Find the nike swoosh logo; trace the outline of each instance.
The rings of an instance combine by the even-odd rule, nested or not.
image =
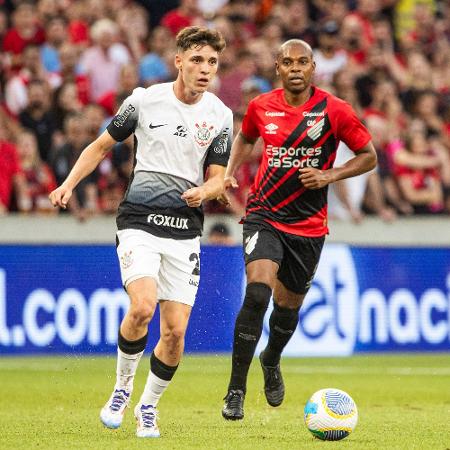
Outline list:
[[[152,123],[150,123],[149,128],[152,129],[160,127],[167,125],[167,124],[152,125]]]

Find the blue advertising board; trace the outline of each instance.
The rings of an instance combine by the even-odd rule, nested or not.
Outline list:
[[[300,313],[300,323],[285,351],[286,356],[344,356],[359,352],[384,351],[450,351],[450,248],[375,248],[355,247],[342,244],[326,244],[314,281]],[[115,351],[119,324],[128,306],[128,298],[120,283],[120,277],[115,247],[106,245],[1,245],[0,250],[0,354],[68,353],[98,353]],[[242,300],[244,285],[244,268],[241,248],[204,246],[201,255],[201,280],[186,339],[186,352],[226,352],[231,351],[234,321]],[[159,328],[156,317],[150,326],[149,348],[157,342]],[[259,347],[263,347],[267,341],[269,309]]]

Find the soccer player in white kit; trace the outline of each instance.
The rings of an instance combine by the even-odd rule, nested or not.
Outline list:
[[[138,437],[159,437],[156,405],[176,371],[184,349],[184,338],[189,318],[198,288],[200,269],[200,248],[199,239],[203,224],[202,202],[217,197],[223,190],[225,168],[229,158],[232,136],[232,112],[214,95],[206,91],[218,68],[218,56],[226,45],[219,31],[199,27],[187,27],[177,35],[177,53],[175,59],[178,75],[175,82],[154,85],[146,89],[138,88],[126,99],[104,133],[84,150],[64,183],[49,195],[53,205],[65,208],[76,185],[96,167],[115,143],[124,140],[134,132],[135,148],[134,168],[127,191],[118,211],[117,251],[120,263],[122,281],[130,298],[130,307],[121,324],[118,339],[117,379],[112,395],[100,413],[101,420],[107,428],[118,428],[121,424],[125,410],[130,401],[136,369],[146,346],[148,327],[158,302],[160,309],[160,338],[150,357],[150,369],[144,391],[134,410]]]

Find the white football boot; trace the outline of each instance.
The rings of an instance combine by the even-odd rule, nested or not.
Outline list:
[[[115,389],[108,401],[102,409],[100,413],[100,418],[103,424],[108,428],[114,429],[119,428],[122,422],[125,410],[129,403],[130,398],[130,394],[124,390]]]
[[[158,412],[156,408],[150,405],[137,404],[134,410],[135,417],[137,421],[137,429],[136,433],[137,437],[146,438],[159,438],[160,434],[157,423],[157,416]]]

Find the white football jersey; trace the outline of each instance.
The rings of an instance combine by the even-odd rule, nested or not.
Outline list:
[[[146,89],[138,88],[124,101],[118,113],[107,127],[108,131],[115,140],[122,141],[134,132],[135,140],[135,164],[126,195],[120,206],[117,221],[119,229],[132,228],[142,229],[158,236],[186,239],[202,234],[203,214],[201,208],[189,208],[181,197],[182,193],[189,188],[203,184],[207,167],[212,164],[226,166],[230,154],[233,124],[231,111],[213,93],[205,92],[199,102],[191,105],[183,103],[175,96],[172,82],[152,86]]]

